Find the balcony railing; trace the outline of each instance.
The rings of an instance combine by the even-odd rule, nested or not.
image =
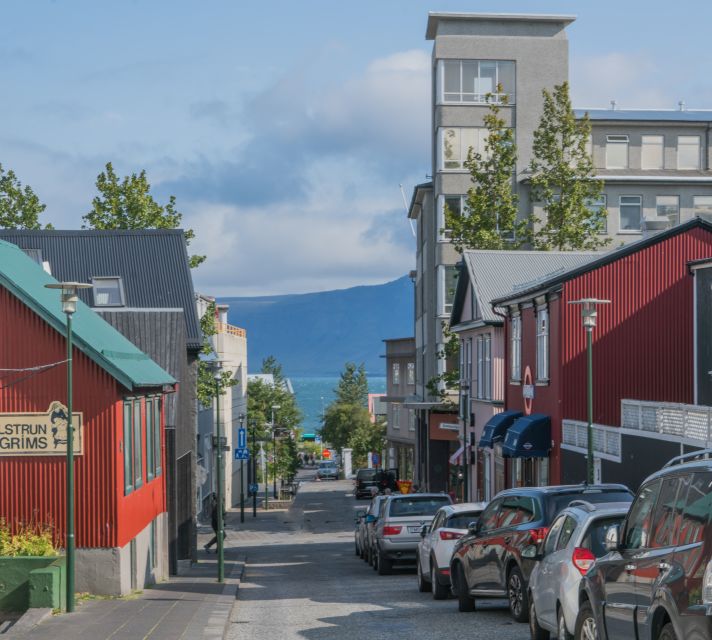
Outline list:
[[[215,324],[217,333],[225,333],[239,337],[246,338],[246,330],[226,323],[216,322]]]
[[[594,424],[592,431],[594,456],[620,461],[621,451],[621,436],[617,428]],[[586,422],[564,419],[562,423],[562,447],[583,453],[587,452],[588,433]]]
[[[655,433],[699,442],[701,446],[712,446],[712,407],[674,403],[642,401],[623,399],[621,403],[621,409],[622,427],[643,432]]]

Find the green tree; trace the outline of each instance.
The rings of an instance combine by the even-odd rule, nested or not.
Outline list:
[[[456,250],[461,253],[468,249],[516,249],[527,239],[527,220],[517,221],[518,197],[514,190],[514,184],[517,155],[514,129],[507,124],[501,113],[501,106],[488,95],[489,112],[483,117],[487,136],[483,153],[479,153],[470,148],[465,166],[470,173],[472,184],[468,191],[462,213],[458,215],[446,206],[445,213],[445,222]]]
[[[201,360],[198,365],[197,393],[200,403],[206,407],[211,405],[213,399],[219,394],[224,395],[226,389],[233,386],[238,382],[233,376],[232,371],[221,371],[220,380],[216,383],[214,375],[208,362]],[[213,348],[209,339],[217,333],[217,329],[215,320],[216,314],[215,302],[210,302],[200,320],[203,342],[201,353],[208,356],[213,354]]]
[[[43,228],[39,221],[39,216],[46,210],[46,205],[41,202],[31,187],[27,185],[23,186],[12,169],[4,171],[0,163],[0,227],[8,229],[27,229],[34,230]],[[44,228],[51,229],[52,225],[47,224]]]
[[[340,380],[335,390],[336,398],[335,402],[343,404],[351,404],[366,407],[368,406],[368,383],[364,365],[357,365],[352,362],[347,362],[344,367],[344,371],[340,375]]]
[[[83,218],[84,228],[103,229],[172,229],[180,227],[183,215],[177,211],[175,196],[171,195],[167,204],[160,205],[150,193],[151,187],[147,179],[145,170],[120,179],[109,161],[97,178],[96,185],[99,194],[92,200],[92,209]],[[205,261],[206,256],[193,255],[189,257],[191,269]],[[193,230],[189,229],[184,231],[187,245],[195,237]]]
[[[588,115],[580,119],[576,118],[572,109],[568,82],[554,87],[553,92],[543,91],[544,106],[540,123],[534,134],[533,155],[530,167],[532,201],[541,202],[546,215],[544,223],[533,215],[530,223],[534,248],[545,250],[594,250],[606,245],[610,240],[600,235],[605,232],[606,211],[604,206],[593,207],[591,203],[601,199],[602,182],[595,179],[594,166],[588,147],[591,131]]]
[[[366,410],[364,416],[356,422],[349,439],[348,446],[353,449],[352,459],[354,468],[366,467],[369,452],[379,452],[384,449],[386,442],[386,424],[384,420],[379,420],[374,423],[371,422],[370,416]]]
[[[263,359],[261,370],[262,374],[269,374],[273,375],[275,382],[280,384],[284,382],[283,366],[278,362],[274,356],[270,355]]]
[[[370,420],[368,410],[363,405],[335,401],[328,406],[325,412],[321,434],[323,442],[328,443],[339,451],[348,446],[354,432],[364,420]]]
[[[438,398],[440,402],[446,405],[452,405],[453,403],[450,397],[450,393],[458,389],[460,377],[458,363],[459,365],[460,341],[458,335],[449,330],[449,326],[447,322],[442,323],[444,341],[442,349],[437,352],[437,359],[444,359],[447,364],[446,371],[433,377],[427,382],[426,386],[431,396]]]

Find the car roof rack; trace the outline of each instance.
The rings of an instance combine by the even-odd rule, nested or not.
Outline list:
[[[701,459],[709,459],[712,455],[712,447],[707,449],[703,449],[675,457],[670,460],[662,467],[663,469],[693,461]]]
[[[580,507],[588,512],[592,512],[596,510],[596,506],[588,501],[580,499],[577,499],[570,502],[567,506],[570,507]]]

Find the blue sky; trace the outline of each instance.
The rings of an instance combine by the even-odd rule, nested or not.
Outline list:
[[[145,168],[160,200],[175,193],[186,224],[196,230],[194,249],[210,257],[195,273],[196,288],[215,295],[253,295],[320,290],[387,281],[404,274],[414,266],[413,244],[398,185],[403,184],[409,197],[413,185],[424,180],[429,170],[429,66],[431,43],[424,40],[427,11],[548,12],[575,14],[579,19],[568,29],[571,55],[570,76],[576,106],[606,106],[614,97],[621,107],[674,107],[681,98],[690,107],[712,108],[712,52],[707,45],[712,3],[579,0],[542,2],[501,0],[486,2],[400,0],[318,1],[120,1],[4,2],[0,33],[0,162],[33,187],[48,207],[44,218],[59,228],[78,228],[94,194],[94,180],[108,160],[123,174]]]

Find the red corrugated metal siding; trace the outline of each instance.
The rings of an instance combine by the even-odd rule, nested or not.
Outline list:
[[[693,399],[693,282],[687,267],[687,261],[712,256],[712,233],[697,228],[665,240],[565,283],[563,293],[563,302],[586,297],[609,299],[612,303],[599,308],[598,325],[594,331],[593,354],[594,380],[594,422],[607,425],[620,425],[620,402],[623,398],[691,403]],[[586,375],[585,336],[578,307],[562,304],[565,331],[562,335],[563,401],[563,417],[586,421]]]

